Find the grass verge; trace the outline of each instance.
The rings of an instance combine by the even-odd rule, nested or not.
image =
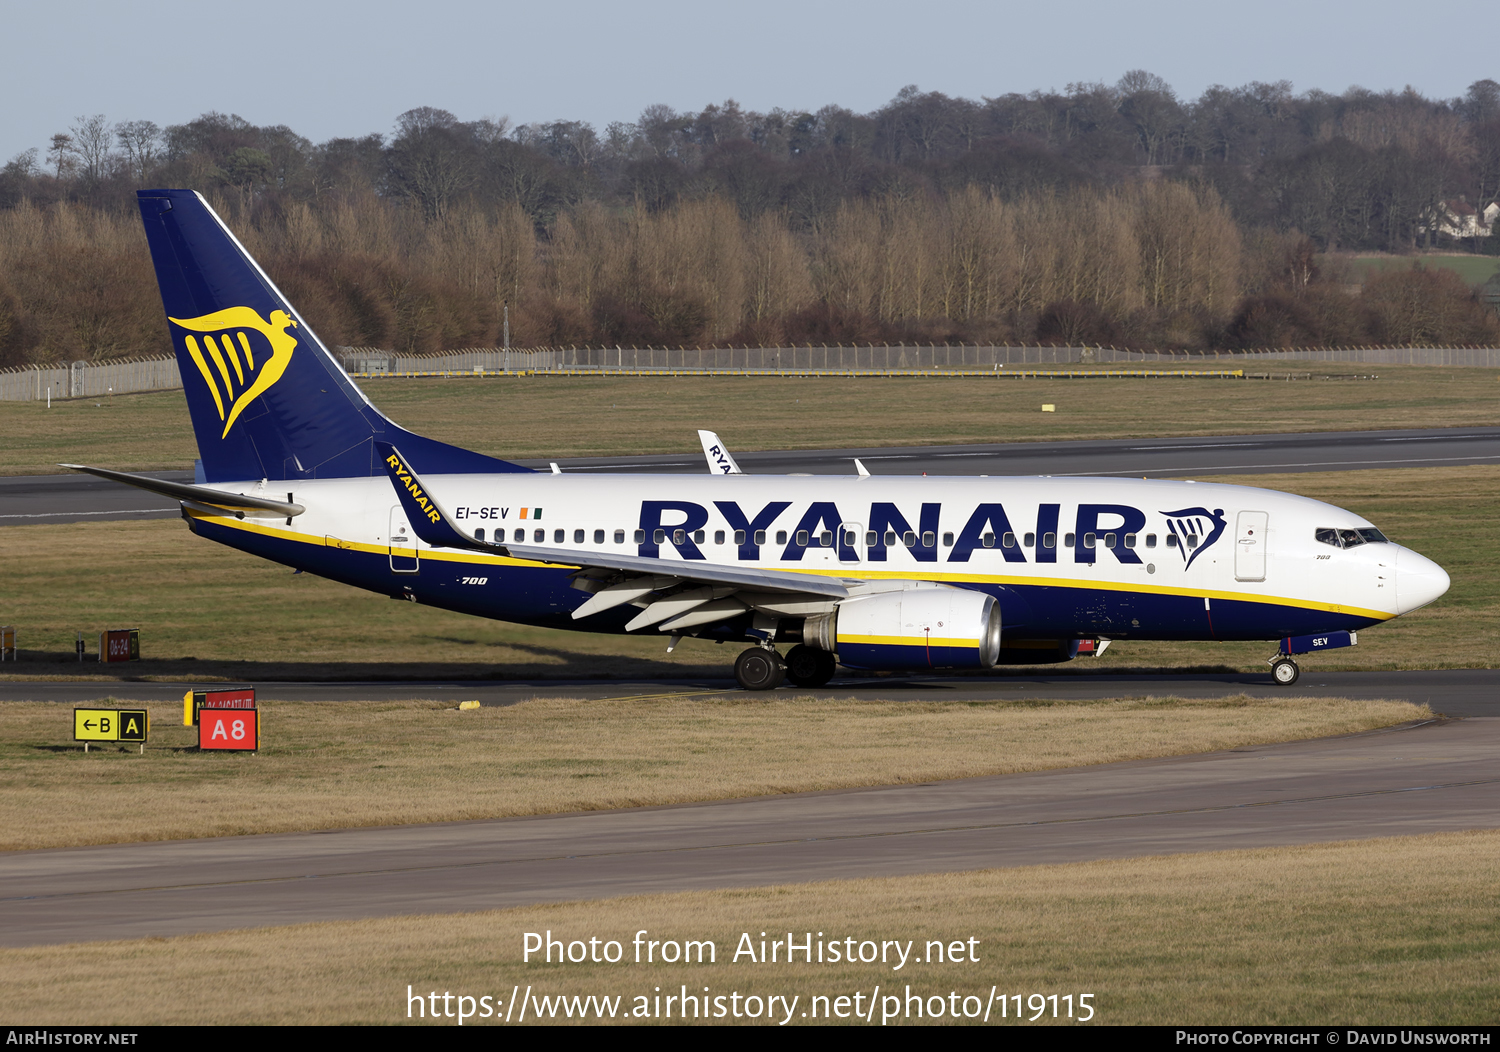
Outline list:
[[[694,429],[715,428],[733,450],[979,443],[1493,425],[1495,369],[1279,362],[1244,362],[1249,370],[1309,370],[1323,377],[1379,376],[1359,381],[1010,380],[952,377],[773,379],[737,377],[621,378],[575,377],[388,379],[359,382],[374,403],[395,421],[425,435],[506,459],[665,453],[701,456]],[[0,474],[57,474],[57,462],[84,463],[123,470],[190,469],[197,452],[182,391],[40,403],[0,401]],[[1043,403],[1056,405],[1056,413],[1041,413]]]
[[[1142,698],[1094,702],[918,703],[737,696],[729,699],[596,702],[544,698],[509,707],[464,711],[437,703],[267,703],[262,710],[263,749],[256,755],[198,752],[194,729],[181,726],[181,705],[151,705],[152,740],[142,755],[129,746],[85,752],[72,742],[71,707],[14,701],[0,707],[0,850],[455,820],[650,805],[998,774],[1208,751],[1242,745],[1357,732],[1431,715],[1409,703],[1316,698],[1282,700]]]
[[[1500,926],[1494,911],[1494,874],[1500,866],[1500,833],[1489,831],[1282,848],[629,898],[467,914],[376,919],[179,937],[0,951],[0,984],[28,1024],[407,1023],[408,992],[465,995],[499,1001],[501,1020],[514,988],[539,998],[571,995],[617,997],[616,1022],[657,1022],[625,1015],[680,991],[717,996],[798,997],[790,1021],[803,1025],[814,998],[880,994],[942,999],[946,1024],[949,992],[986,1001],[996,995],[1091,995],[1101,1024],[1369,1025],[1490,1024],[1500,1010]],[[849,965],[733,963],[742,934],[755,943],[791,931],[795,939],[909,941],[925,962],[927,941],[965,941],[965,962]],[[550,932],[558,940],[618,940],[626,954],[621,964],[523,963],[524,934]],[[716,964],[634,964],[630,942],[642,928],[650,940],[712,940]],[[729,1015],[717,1023],[768,1023]]]

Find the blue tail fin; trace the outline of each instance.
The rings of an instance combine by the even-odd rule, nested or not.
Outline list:
[[[206,482],[376,476],[387,469],[374,443],[397,443],[412,463],[426,474],[521,472],[529,469],[410,433],[389,421],[366,399],[304,321],[200,195],[191,190],[143,190],[138,199],[200,451]]]

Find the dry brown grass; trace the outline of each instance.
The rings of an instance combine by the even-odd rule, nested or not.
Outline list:
[[[1494,910],[1494,874],[1500,867],[1500,833],[1489,831],[1245,851],[616,899],[479,913],[379,919],[130,941],[0,951],[0,977],[12,1015],[28,1024],[407,1023],[407,992],[483,996],[506,1005],[513,992],[618,996],[625,1013],[657,992],[798,996],[793,1023],[815,995],[889,994],[966,995],[1093,994],[1097,1024],[1197,1024],[1492,1024],[1500,1010],[1500,929]],[[978,964],[832,965],[732,963],[740,935],[777,937],[789,931],[835,939],[914,941],[913,957],[923,957],[927,940],[974,940]],[[641,928],[658,940],[712,939],[717,964],[524,964],[523,934],[548,932],[560,940],[617,939],[626,949]]]
[[[460,712],[442,703],[266,703],[261,711],[265,747],[257,755],[199,753],[194,730],[181,726],[181,705],[152,705],[152,740],[143,755],[124,747],[86,753],[72,743],[71,708],[47,703],[5,703],[0,712],[0,846],[9,849],[469,819],[650,805],[997,774],[1208,751],[1242,745],[1356,732],[1431,715],[1407,703],[1298,698],[1293,700],[1140,698],[1095,702],[918,703],[735,696],[724,698],[588,701],[540,699],[509,707]]]

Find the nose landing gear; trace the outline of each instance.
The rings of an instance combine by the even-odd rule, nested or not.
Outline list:
[[[1299,679],[1300,669],[1296,662],[1289,657],[1284,656],[1271,660],[1273,680],[1280,686],[1291,686]]]

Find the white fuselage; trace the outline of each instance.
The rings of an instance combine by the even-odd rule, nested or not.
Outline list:
[[[1145,638],[1262,639],[1375,624],[1430,602],[1448,588],[1447,575],[1429,559],[1393,543],[1378,540],[1347,547],[1318,541],[1318,530],[1370,530],[1373,524],[1351,512],[1315,500],[1258,488],[1175,481],[1095,478],[515,474],[430,476],[426,480],[462,533],[488,540],[577,550],[581,563],[600,551],[659,559],[664,570],[714,564],[838,577],[856,588],[884,581],[936,582],[989,591],[1000,599],[1007,636]],[[222,485],[225,490],[293,499],[307,510],[290,521],[193,514],[200,531],[218,540],[363,587],[507,620],[556,625],[588,595],[567,589],[567,570],[497,555],[431,547],[417,539],[388,479],[379,478]],[[579,623],[568,627],[615,631],[619,625]]]

